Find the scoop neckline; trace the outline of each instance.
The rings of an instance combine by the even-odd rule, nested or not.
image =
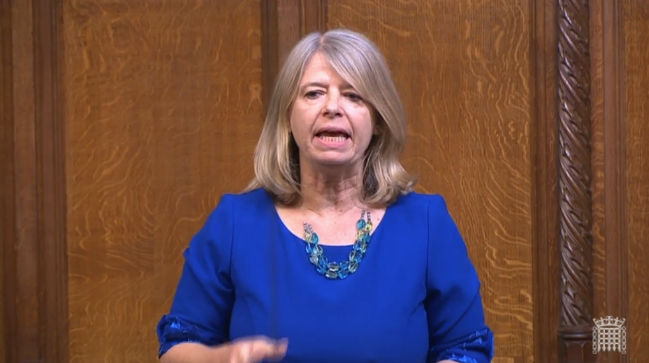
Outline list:
[[[284,232],[293,237],[293,239],[298,241],[302,243],[307,243],[303,238],[293,233],[286,225],[280,216],[278,212],[275,204],[267,193],[271,201],[271,207],[273,211],[275,222],[279,224]],[[379,223],[370,234],[370,241],[372,240],[374,235],[379,232],[384,224],[386,219],[391,212],[392,204],[391,204],[386,207],[384,214]],[[353,246],[354,242],[342,245],[336,245],[318,244],[324,248],[348,248]]]

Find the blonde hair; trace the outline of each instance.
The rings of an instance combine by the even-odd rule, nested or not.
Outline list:
[[[363,35],[349,30],[339,29],[323,33],[311,33],[298,42],[288,56],[278,75],[270,101],[262,132],[255,150],[254,161],[255,177],[246,190],[262,187],[272,194],[279,203],[292,206],[301,200],[300,183],[300,170],[297,146],[291,135],[289,116],[306,66],[315,53],[321,53],[337,73],[356,90],[370,108],[374,117],[375,131],[364,158],[362,199],[365,203],[375,206],[386,206],[396,200],[398,196],[411,191],[414,181],[401,164],[399,158],[405,144],[406,135],[405,116],[401,102],[384,59],[376,46]]]

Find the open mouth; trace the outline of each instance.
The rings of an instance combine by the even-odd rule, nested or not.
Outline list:
[[[316,134],[316,137],[323,142],[328,143],[341,143],[345,141],[350,137],[347,133],[338,131],[323,131]]]

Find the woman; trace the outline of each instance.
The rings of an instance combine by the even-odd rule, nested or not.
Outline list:
[[[468,257],[464,243],[441,197],[412,193],[412,180],[398,160],[405,142],[405,119],[401,104],[383,57],[374,44],[363,36],[345,29],[307,35],[295,46],[279,74],[255,156],[255,179],[245,194],[225,195],[185,252],[186,262],[171,311],[158,324],[161,359],[166,361],[254,362],[277,359],[294,362],[453,362],[487,362],[493,356],[493,336],[484,321],[478,278]]]

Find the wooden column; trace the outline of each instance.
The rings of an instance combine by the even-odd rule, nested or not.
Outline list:
[[[15,219],[13,163],[13,122],[12,71],[11,10],[8,0],[2,0],[0,4],[0,296],[0,356],[0,360],[10,362],[15,353],[13,349],[9,349],[8,338],[15,324],[11,313],[15,308],[14,300],[7,297],[9,292],[13,292],[15,281],[9,275],[14,269],[13,265],[14,255],[12,242],[15,238]]]
[[[267,106],[273,87],[275,78],[284,60],[294,45],[306,34],[316,31],[325,32],[327,15],[327,0],[262,0],[262,59],[263,66],[262,73],[264,106]]]
[[[631,330],[628,306],[630,296],[628,286],[627,232],[626,215],[628,208],[625,199],[627,178],[626,163],[626,146],[625,131],[627,123],[624,116],[624,47],[622,21],[623,6],[616,0],[591,0],[589,4],[590,22],[590,78],[591,138],[591,182],[593,221],[592,232],[593,254],[591,279],[593,283],[593,300],[592,309],[593,319],[608,316],[626,318],[627,342],[632,342],[628,337]],[[632,360],[627,344],[627,354],[622,354],[618,351],[598,352],[596,358],[598,363],[620,363]]]
[[[2,1],[2,14],[2,126],[2,191],[2,282],[3,307],[2,332],[4,356],[0,360],[8,362],[40,361],[67,362],[67,287],[65,220],[65,185],[62,119],[60,109],[59,68],[61,44],[59,27],[61,16],[59,1]]]
[[[533,262],[535,286],[534,293],[534,360],[538,362],[556,362],[558,359],[559,295],[558,226],[558,149],[557,64],[557,21],[556,0],[546,0],[534,2],[534,53],[531,58],[535,66],[535,94],[533,98],[535,105],[535,135],[533,139],[534,153],[534,207],[536,211],[534,215],[535,234]]]
[[[589,7],[588,0],[558,0],[558,70],[559,200],[560,289],[560,309],[559,346],[560,362],[589,362],[594,360],[591,345],[592,313],[592,285],[591,281],[592,241],[591,227],[592,223],[590,128],[590,71],[589,48]]]

